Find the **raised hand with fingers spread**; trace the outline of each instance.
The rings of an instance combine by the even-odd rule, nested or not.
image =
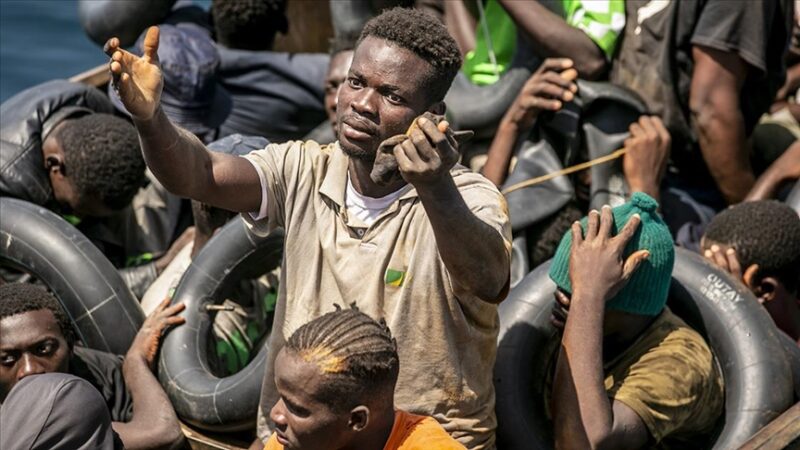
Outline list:
[[[163,79],[157,53],[159,42],[159,27],[153,26],[148,30],[144,40],[144,54],[140,57],[133,54],[121,48],[119,39],[115,37],[108,40],[104,47],[104,51],[110,58],[109,67],[112,77],[112,83],[117,90],[124,106],[135,119],[142,120],[148,120],[153,117],[159,104],[163,85]]]

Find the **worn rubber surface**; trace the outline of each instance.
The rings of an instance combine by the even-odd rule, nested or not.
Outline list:
[[[251,362],[242,370],[230,376],[222,378],[215,376],[209,368],[208,354],[213,315],[206,310],[205,305],[223,303],[227,291],[241,280],[256,277],[277,267],[281,262],[284,234],[279,230],[261,239],[248,232],[241,217],[237,217],[222,228],[197,255],[181,280],[173,298],[173,303],[183,303],[187,306],[181,314],[187,322],[173,330],[165,338],[160,355],[158,376],[177,413],[182,419],[199,428],[214,431],[231,431],[252,428],[255,422],[267,356],[267,345],[263,346]]]
[[[135,298],[111,263],[81,232],[57,215],[42,207],[17,199],[2,197],[0,201],[0,263],[28,272],[43,282],[54,293],[75,326],[79,339],[90,348],[125,355],[145,317]]]
[[[677,249],[669,307],[706,338],[717,358],[725,381],[725,415],[722,429],[713,445],[715,449],[737,448],[758,430],[791,405],[793,394],[792,375],[788,357],[781,349],[780,334],[771,319],[750,292],[731,280],[727,274],[707,263],[701,256],[682,249]],[[533,271],[513,290],[499,308],[500,328],[494,376],[498,425],[498,449],[552,449],[552,425],[545,417],[544,402],[545,376],[552,364],[559,340],[556,331],[549,323],[555,285],[548,277],[549,261]]]
[[[84,30],[91,40],[102,47],[110,37],[118,37],[123,48],[133,45],[140,34],[150,26],[159,24],[170,12],[177,0],[137,0],[133,1],[117,0],[78,0],[78,13],[80,22]]]

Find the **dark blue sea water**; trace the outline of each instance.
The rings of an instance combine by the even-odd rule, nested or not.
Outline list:
[[[81,27],[78,19],[77,0],[0,0],[0,102],[24,89],[54,78],[67,78],[94,67],[107,61],[102,49],[88,38]],[[207,8],[210,0],[202,0],[193,2]]]
[[[92,42],[84,33],[78,21],[77,0],[0,0],[0,102],[23,89],[54,78],[67,78],[104,62],[106,58],[101,48]]]

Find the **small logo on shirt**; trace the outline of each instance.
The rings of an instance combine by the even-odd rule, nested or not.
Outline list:
[[[384,280],[385,284],[391,286],[402,286],[405,280],[406,276],[406,272],[389,268],[388,267],[385,273]]]

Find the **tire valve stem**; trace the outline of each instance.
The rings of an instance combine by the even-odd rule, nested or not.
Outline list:
[[[234,306],[224,305],[207,304],[205,307],[206,311],[234,311]]]

